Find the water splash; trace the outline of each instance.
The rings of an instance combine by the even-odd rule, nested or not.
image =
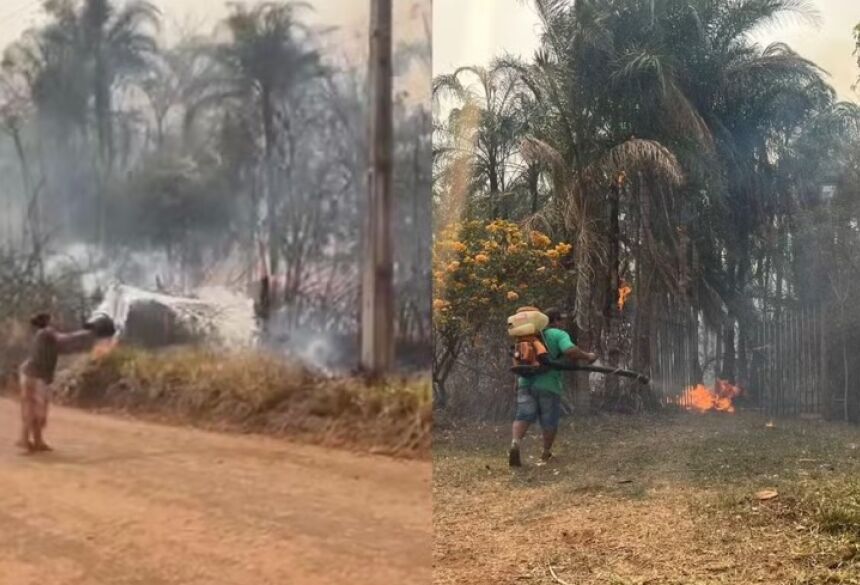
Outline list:
[[[154,315],[169,315],[175,320],[182,331],[192,338],[219,345],[235,348],[252,346],[258,336],[252,301],[243,295],[218,287],[201,288],[193,298],[174,296],[149,291],[115,282],[107,290],[102,301],[94,311],[94,315],[107,315],[114,321],[120,338],[135,334],[129,331],[130,317],[137,312],[145,320],[154,320]]]

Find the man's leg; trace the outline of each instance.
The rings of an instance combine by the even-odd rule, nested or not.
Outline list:
[[[513,467],[517,467],[521,466],[520,448],[520,442],[525,437],[530,425],[537,419],[537,402],[533,395],[526,389],[518,389],[517,394],[517,409],[515,417],[512,427],[512,443],[509,452],[509,465]]]
[[[31,439],[33,420],[33,406],[35,387],[32,379],[27,376],[22,374],[20,377],[20,399],[21,421],[21,430],[19,438],[15,445],[31,451],[32,447]]]
[[[517,442],[521,441],[525,436],[530,426],[530,423],[524,420],[516,420],[513,422],[512,433],[513,441]]]
[[[547,460],[552,456],[552,447],[554,443],[557,433],[557,429],[543,429],[543,450],[542,459]]]
[[[32,431],[33,435],[33,448],[38,451],[48,451],[52,450],[44,441],[43,436],[43,432],[47,422],[47,417],[50,394],[50,390],[48,386],[40,381],[38,383],[36,396],[37,396],[35,418]]]
[[[541,392],[538,400],[539,404],[541,425],[543,438],[543,452],[541,457],[542,461],[548,461],[552,456],[552,449],[557,433],[560,417],[560,396],[549,392]]]

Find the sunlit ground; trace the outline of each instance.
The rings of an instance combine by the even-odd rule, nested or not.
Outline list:
[[[535,465],[540,448],[534,433],[526,440],[524,469],[511,472],[505,460],[510,433],[507,425],[436,429],[434,440],[434,503],[436,583],[486,584],[507,583],[552,584],[781,584],[860,583],[860,428],[820,422],[778,420],[769,428],[767,420],[752,414],[711,413],[706,415],[677,414],[632,417],[612,416],[563,421],[555,462],[543,468]]]

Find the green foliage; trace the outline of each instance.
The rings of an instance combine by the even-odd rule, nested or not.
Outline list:
[[[507,316],[514,313],[519,306],[536,305],[540,307],[561,306],[568,300],[575,274],[571,269],[570,259],[572,246],[564,242],[554,244],[548,236],[535,230],[525,232],[516,224],[502,220],[487,222],[474,220],[450,225],[438,235],[433,247],[433,269],[434,281],[433,322],[435,335],[433,373],[437,405],[445,406],[445,383],[467,342],[475,344],[482,332],[503,336]]]
[[[243,87],[265,94],[281,91],[322,72],[320,53],[307,46],[306,29],[295,14],[306,5],[296,2],[262,3],[250,8],[240,5],[233,5],[233,11],[226,21],[233,38],[231,42],[220,47],[220,55],[227,66],[244,79]]]
[[[200,236],[207,236],[214,241],[227,234],[237,203],[218,180],[218,173],[204,164],[191,159],[156,154],[145,161],[139,170],[126,182],[120,183],[112,200],[117,208],[114,216],[120,218],[117,225],[124,241],[129,245],[138,242],[176,250],[185,242]]]
[[[747,366],[738,346],[750,347],[748,326],[761,317],[799,305],[832,301],[831,281],[837,267],[824,243],[835,240],[833,230],[816,241],[806,234],[805,218],[825,210],[821,184],[838,182],[840,192],[852,192],[850,154],[860,135],[860,107],[838,102],[820,67],[779,42],[765,47],[753,43],[750,33],[789,17],[816,20],[809,3],[792,0],[597,1],[533,0],[543,27],[540,47],[533,59],[501,58],[489,68],[464,68],[436,79],[436,98],[452,112],[436,126],[442,147],[436,155],[436,206],[446,220],[513,218],[574,243],[575,278],[567,298],[582,336],[603,348],[632,348],[620,361],[654,358],[641,341],[619,343],[619,335],[635,341],[653,338],[660,316],[674,311],[692,326],[702,318],[710,330],[737,329],[740,340],[723,335],[719,362],[728,364],[724,378],[742,377]],[[622,280],[632,285],[635,316],[629,324],[611,310]],[[702,371],[698,353],[693,353],[691,371]],[[634,369],[651,367],[648,363],[630,364]]]
[[[522,305],[536,305],[544,308],[565,302],[570,284],[572,271],[562,263],[569,257],[572,247],[565,243],[553,244],[549,237],[537,231],[525,233],[516,224],[500,220],[489,222],[473,221],[448,227],[438,238],[434,248],[434,288],[436,295],[434,302],[434,322],[440,331],[474,334],[487,327],[496,328],[505,323],[505,318]]]
[[[25,358],[30,346],[32,331],[27,321],[29,317],[37,312],[48,311],[62,327],[74,328],[79,325],[87,314],[89,302],[82,289],[80,273],[68,266],[60,265],[47,276],[39,258],[34,255],[23,254],[0,247],[0,327],[5,332],[0,338],[0,391],[4,390],[14,381],[18,367]]]
[[[28,255],[0,248],[0,322],[24,321],[37,311],[49,311],[64,321],[73,321],[75,326],[84,315],[87,301],[81,287],[80,273],[67,266],[61,266],[50,275],[45,274],[44,267],[34,255]]]

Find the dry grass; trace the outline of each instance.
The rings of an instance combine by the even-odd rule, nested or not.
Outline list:
[[[434,503],[436,583],[500,584],[505,583],[600,585],[699,585],[734,584],[812,585],[860,583],[860,428],[818,422],[778,421],[774,428],[766,428],[765,420],[753,414],[701,416],[670,414],[644,417],[606,417],[563,422],[554,464],[536,467],[533,457],[540,453],[537,439],[526,440],[526,467],[511,471],[505,461],[510,429],[505,425],[437,429],[434,438]],[[779,491],[777,499],[760,502],[754,495],[765,488]]]
[[[154,353],[124,348],[120,348],[101,357],[88,357],[74,361],[57,379],[58,401],[87,408],[120,410],[172,422],[188,422],[210,428],[282,435],[310,442],[409,457],[429,457],[431,417],[430,379],[420,378],[392,380],[371,387],[358,379],[325,379],[314,376],[302,366],[258,353],[228,353],[194,349],[179,349]]]

